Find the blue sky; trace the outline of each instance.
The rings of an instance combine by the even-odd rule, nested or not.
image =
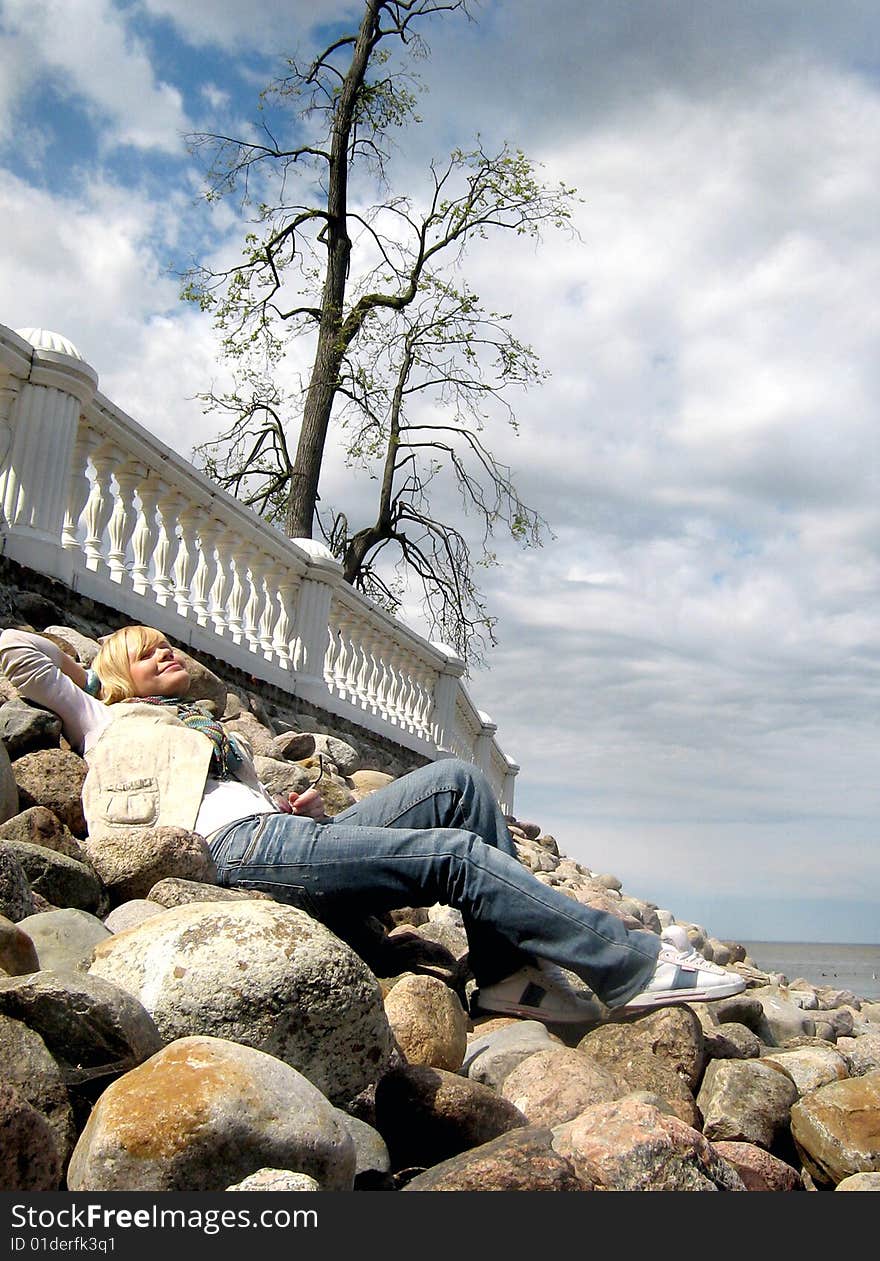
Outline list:
[[[418,128],[402,137],[392,171],[396,189],[418,193],[426,161],[481,134],[488,147],[508,139],[580,192],[577,241],[551,235],[540,247],[488,244],[468,260],[468,279],[540,354],[551,378],[518,402],[521,436],[492,435],[527,499],[549,519],[556,539],[535,553],[503,546],[484,583],[501,642],[470,688],[520,767],[516,813],[541,823],[575,860],[622,877],[625,888],[719,934],[743,939],[880,940],[877,776],[880,678],[877,295],[880,285],[880,15],[873,3],[778,0],[560,0],[550,9],[522,0],[473,4],[474,22],[451,16],[430,26]],[[314,22],[343,22],[360,7],[329,0],[0,0],[0,323],[49,328],[70,338],[99,374],[102,392],[181,451],[213,430],[194,397],[225,372],[209,320],[178,300],[177,268],[193,256],[224,260],[237,250],[243,228],[234,204],[206,207],[183,136],[201,128],[243,132],[280,53],[314,44]],[[321,495],[365,507],[371,488],[345,468],[337,450],[328,462]]]

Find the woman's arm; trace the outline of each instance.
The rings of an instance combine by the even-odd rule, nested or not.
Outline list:
[[[83,690],[86,679],[86,670],[49,639],[29,632],[8,629],[0,633],[0,664],[12,683],[23,697],[52,710],[61,718],[65,735],[72,747],[83,750],[108,723],[110,716],[105,706]]]

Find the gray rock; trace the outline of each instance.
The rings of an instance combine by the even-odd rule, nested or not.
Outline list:
[[[258,777],[270,794],[288,797],[294,793],[301,793],[310,785],[315,775],[297,763],[283,760],[268,756],[256,756],[253,762]]]
[[[60,1070],[39,1034],[21,1022],[5,1016],[0,1016],[0,1080],[13,1084],[30,1105],[43,1115],[51,1127],[61,1161],[66,1164],[76,1140],[76,1132],[72,1108]]]
[[[536,1021],[517,1021],[483,1036],[473,1038],[468,1045],[463,1063],[460,1071],[472,1079],[499,1092],[507,1076],[525,1059],[539,1051],[559,1044],[559,1040],[551,1035],[544,1024]]]
[[[156,828],[134,829],[126,835],[103,837],[99,840],[84,842],[87,856],[109,894],[115,903],[146,897],[158,882],[168,876],[216,884],[217,873],[215,864],[203,837],[179,827],[161,826]]]
[[[121,904],[108,914],[103,921],[106,928],[113,933],[118,933],[142,923],[146,920],[163,913],[164,907],[151,900],[143,899],[132,899]]]
[[[839,1038],[836,1044],[836,1050],[844,1056],[850,1076],[862,1076],[868,1073],[880,1070],[880,1029],[875,1033],[863,1034],[856,1038],[845,1037]]]
[[[794,1082],[801,1096],[833,1081],[841,1080],[849,1076],[847,1065],[844,1056],[831,1046],[824,1047],[810,1046],[772,1052],[766,1052],[762,1058],[767,1062],[774,1063],[782,1067]]]
[[[37,970],[52,971],[85,971],[91,961],[95,946],[110,935],[110,930],[95,916],[83,910],[70,908],[53,910],[32,915],[19,922],[19,928],[32,940],[39,961]]]
[[[355,1145],[334,1108],[309,1080],[290,1066],[254,1048],[211,1037],[178,1039],[112,1084],[101,1095],[76,1146],[68,1169],[67,1182],[70,1191],[220,1191],[262,1168],[289,1169],[312,1176],[324,1190],[351,1191],[355,1166]]]
[[[102,644],[96,639],[82,633],[71,627],[57,624],[53,624],[45,627],[41,633],[47,636],[55,636],[63,640],[74,650],[77,660],[86,668],[90,667]]]
[[[313,1178],[306,1174],[284,1170],[263,1168],[245,1178],[240,1182],[224,1189],[234,1192],[315,1192],[320,1190],[319,1183]]]
[[[62,727],[60,718],[46,710],[38,709],[19,699],[6,701],[0,708],[0,740],[5,746],[10,758],[14,760],[27,753],[40,749],[58,747]]]
[[[58,1064],[65,1082],[70,1085],[126,1071],[156,1052],[163,1043],[153,1021],[141,1004],[122,988],[102,978],[79,973],[58,973],[41,971],[21,977],[0,978],[0,1014],[22,1021],[39,1034]]]
[[[149,1010],[166,1042],[190,1035],[211,1035],[253,1046],[297,1068],[336,1103],[346,1102],[376,1080],[390,1063],[393,1044],[378,984],[361,959],[321,924],[303,912],[273,901],[243,900],[238,902],[200,903],[170,909],[161,916],[108,939],[97,948],[90,975],[107,978],[131,992]]]
[[[314,734],[315,746],[315,754],[324,754],[336,767],[341,776],[348,776],[359,770],[361,766],[361,756],[358,750],[350,743],[330,735]]]
[[[0,1081],[0,1133],[4,1137],[0,1149],[0,1184],[5,1192],[59,1191],[62,1172],[62,1163],[53,1131],[45,1117],[27,1101],[19,1089],[10,1082]]]
[[[713,1060],[708,1066],[696,1101],[704,1118],[703,1133],[709,1140],[746,1141],[770,1150],[779,1135],[787,1130],[792,1106],[798,1098],[797,1088],[789,1076],[777,1066],[761,1060]]]
[[[287,731],[273,738],[268,756],[273,759],[293,762],[314,756],[316,748],[315,736],[306,732]]]
[[[19,792],[9,755],[4,744],[0,743],[0,824],[11,818],[19,812]]]
[[[0,913],[5,918],[15,923],[34,913],[35,907],[33,896],[26,875],[14,853],[6,842],[0,842]]]
[[[392,1169],[387,1147],[381,1135],[375,1128],[359,1118],[349,1115],[341,1110],[337,1110],[338,1117],[349,1133],[355,1145],[356,1158],[355,1181],[360,1175],[386,1174]]]
[[[19,841],[3,841],[4,847],[13,854],[23,869],[33,892],[39,894],[55,907],[74,908],[88,912],[96,911],[101,907],[104,896],[102,885],[92,867],[53,850]]]
[[[737,1059],[758,1058],[762,1053],[763,1045],[757,1035],[744,1025],[732,1021],[721,1024],[711,1029],[704,1027],[704,1045],[708,1059]]]
[[[84,760],[71,751],[59,749],[40,749],[18,758],[11,764],[18,788],[20,811],[38,805],[46,807],[62,821],[78,839],[86,836],[86,824],[82,806],[82,789],[87,769]]]
[[[269,898],[272,896],[258,890],[234,889],[176,877],[167,877],[157,882],[149,891],[147,902],[166,909],[178,906],[201,902],[238,901]]]
[[[869,1172],[850,1175],[841,1180],[834,1189],[837,1191],[880,1191],[880,1172]]]

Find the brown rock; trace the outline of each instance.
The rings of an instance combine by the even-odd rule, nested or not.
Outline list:
[[[528,1119],[531,1125],[552,1127],[574,1118],[590,1105],[619,1098],[626,1090],[616,1075],[578,1050],[562,1046],[539,1051],[523,1060],[505,1077],[501,1091],[502,1097],[511,1101]]]
[[[581,1191],[593,1189],[578,1178],[570,1162],[553,1150],[551,1130],[539,1127],[528,1127],[512,1131],[430,1168],[410,1181],[402,1190],[411,1191]]]
[[[554,1129],[554,1149],[571,1161],[579,1177],[601,1190],[643,1191],[648,1190],[697,1191],[745,1190],[743,1182],[731,1165],[723,1160],[704,1136],[678,1119],[636,1100],[624,1100],[594,1105],[574,1120]]]
[[[25,810],[34,806],[44,806],[59,818],[77,838],[86,836],[86,823],[83,812],[81,794],[87,768],[83,759],[71,751],[58,749],[43,749],[26,754],[15,761],[12,767],[19,793],[19,809]]]
[[[154,828],[135,829],[123,836],[108,836],[96,841],[85,841],[84,846],[88,859],[115,903],[147,897],[151,889],[163,878],[174,877],[203,882],[216,882],[216,867],[204,839],[197,834],[178,827],[162,826]]]
[[[467,1045],[468,1018],[457,995],[440,980],[430,976],[411,975],[401,978],[384,1000],[385,1011],[397,1043],[408,1063],[433,1067],[455,1072],[461,1067]]]
[[[712,1060],[708,1066],[696,1101],[704,1117],[703,1132],[711,1140],[745,1141],[768,1149],[772,1148],[778,1135],[784,1133],[788,1126],[791,1109],[798,1096],[797,1088],[789,1076],[777,1066],[761,1060]]]
[[[261,723],[252,715],[248,713],[242,713],[239,717],[223,723],[224,729],[230,734],[236,733],[244,737],[254,755],[272,757],[272,747],[275,736],[273,731]]]
[[[747,1190],[754,1191],[803,1191],[804,1187],[799,1172],[791,1166],[758,1146],[747,1142],[717,1141],[713,1143],[715,1149],[739,1174]]]
[[[254,899],[273,900],[270,894],[260,890],[235,889],[174,877],[167,877],[159,881],[148,891],[147,900],[161,907],[168,908],[200,902],[235,901]]]
[[[835,1185],[844,1178],[857,1173],[880,1172],[880,1070],[862,1076],[831,1083],[803,1097],[791,1108],[791,1132],[806,1167],[816,1182],[825,1185]]]
[[[80,862],[86,861],[85,851],[69,830],[53,812],[44,806],[33,806],[21,812],[0,826],[0,840],[19,841],[56,851]]]
[[[38,958],[32,939],[13,922],[0,914],[0,969],[8,975],[23,975],[39,970]]]
[[[585,1034],[577,1048],[614,1070],[615,1061],[624,1058],[637,1050],[646,1052],[664,1061],[686,1084],[692,1092],[699,1087],[705,1064],[704,1034],[699,1019],[688,1006],[678,1005],[647,1012],[634,1018],[628,1017],[601,1026]]]

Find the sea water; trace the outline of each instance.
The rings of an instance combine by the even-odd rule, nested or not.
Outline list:
[[[818,986],[828,986],[849,991],[859,998],[871,1001],[880,1001],[880,944],[803,943],[799,942],[742,942],[755,966],[764,971],[782,973],[790,982],[800,977]]]

